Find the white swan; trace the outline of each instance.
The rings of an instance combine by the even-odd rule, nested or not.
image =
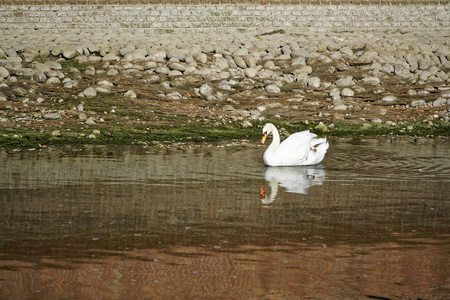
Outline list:
[[[292,134],[280,144],[280,139],[278,131],[274,125],[270,123],[266,123],[263,129],[263,136],[261,142],[264,144],[268,134],[272,133],[273,137],[273,141],[272,142],[265,152],[263,158],[266,165],[271,166],[288,166],[311,165],[320,163],[323,159],[329,146],[329,145],[325,138],[315,139],[317,135],[312,133],[308,130]]]

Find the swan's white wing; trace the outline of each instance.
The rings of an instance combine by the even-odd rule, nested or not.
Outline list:
[[[312,140],[316,135],[307,131],[302,131],[291,135],[279,145],[279,147],[275,150],[274,154],[278,159],[280,165],[300,165],[304,163],[307,159],[310,149]]]

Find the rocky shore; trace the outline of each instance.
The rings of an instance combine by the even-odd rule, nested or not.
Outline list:
[[[332,135],[343,134],[345,126],[352,126],[347,135],[378,129],[383,133],[430,135],[437,126],[441,135],[448,135],[450,115],[450,37],[448,32],[332,32],[328,33],[283,31],[266,32],[262,29],[257,32],[233,33],[228,35],[206,34],[146,36],[142,34],[119,33],[102,35],[85,33],[71,36],[36,36],[16,35],[6,36],[0,45],[0,142],[7,143],[14,139],[19,139],[28,132],[40,133],[57,138],[62,136],[96,138],[108,131],[144,130],[150,136],[157,128],[186,127],[216,128],[225,126],[253,130],[266,121],[295,126],[303,126]],[[208,132],[202,137],[208,139]]]

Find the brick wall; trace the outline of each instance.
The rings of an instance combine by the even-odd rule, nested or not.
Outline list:
[[[305,3],[345,3],[349,2],[364,3],[383,3],[379,5],[355,5],[351,4],[327,5],[289,5],[235,4],[186,5],[174,4],[148,4],[157,1],[143,0],[99,0],[95,1],[71,0],[13,0],[0,0],[0,28],[0,34],[43,32],[55,33],[89,31],[131,30],[142,32],[157,32],[155,33],[194,31],[220,31],[261,29],[265,31],[280,29],[304,29],[320,31],[332,29],[344,31],[365,29],[438,30],[448,30],[450,26],[450,5],[438,0],[410,0],[409,3],[428,3],[425,5],[405,5],[405,0],[389,1],[326,1],[300,0],[296,2]],[[203,3],[213,3],[213,0],[204,1],[198,0]],[[185,3],[194,3],[196,0],[186,0]],[[25,5],[7,5],[13,2]],[[87,2],[99,5],[84,5]],[[126,5],[111,5],[115,4],[130,3]],[[132,4],[146,4],[148,5],[130,5]],[[287,3],[280,0],[277,3]],[[177,0],[176,4],[184,1]]]

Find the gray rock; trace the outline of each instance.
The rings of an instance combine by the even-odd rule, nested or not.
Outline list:
[[[434,107],[438,107],[443,106],[447,104],[447,99],[445,98],[439,97],[441,98],[437,98],[434,102],[433,100],[432,106]]]
[[[106,73],[106,75],[111,76],[115,76],[119,74],[119,71],[116,69],[113,68],[109,69]]]
[[[229,68],[229,65],[226,59],[220,54],[215,54],[214,57],[214,65],[220,69],[221,70]]]
[[[243,69],[247,68],[247,65],[244,59],[240,56],[234,56],[233,59],[236,65],[241,68]]]
[[[328,131],[328,127],[322,122],[318,122],[320,123],[316,126],[314,128],[319,131],[326,132]]]
[[[428,71],[420,71],[420,73],[418,73],[418,79],[422,81],[426,81],[431,75],[432,74]]]
[[[416,57],[416,56],[411,53],[409,53],[405,55],[405,59],[409,65],[410,67],[409,69],[411,72],[415,72],[418,68],[418,61]]]
[[[155,69],[157,67],[157,63],[153,61],[147,61],[142,64],[145,70]]]
[[[206,63],[207,61],[207,55],[203,53],[197,53],[193,55],[193,57],[197,62],[202,63]]]
[[[345,77],[338,79],[335,83],[337,87],[344,87],[351,86],[355,85],[355,83],[352,76],[345,76]]]
[[[156,51],[149,54],[148,59],[157,62],[163,62],[165,61],[167,57],[167,53],[163,50],[161,49],[156,50]]]
[[[103,85],[95,87],[95,91],[99,93],[107,94],[111,93],[111,89],[107,86],[104,86]]]
[[[170,73],[166,75],[173,76],[181,76],[184,74],[177,70],[172,70],[168,72]]]
[[[23,53],[22,56],[23,60],[28,63],[30,63],[34,61],[35,56],[29,53]]]
[[[246,76],[246,77],[250,78],[254,78],[256,76],[257,72],[258,71],[254,68],[248,68],[246,69],[245,69],[244,73]]]
[[[48,114],[44,114],[43,118],[47,120],[56,120],[61,118],[60,114],[58,113],[46,113]]]
[[[0,67],[0,79],[9,77],[10,75],[9,71],[5,68],[1,66]]]
[[[392,102],[397,100],[397,97],[393,95],[388,95],[384,97],[380,100],[382,101],[385,102]]]
[[[366,77],[362,79],[362,83],[365,84],[372,85],[376,86],[374,85],[379,85],[380,83],[380,79],[378,77],[374,76],[369,76],[371,77]]]
[[[375,61],[376,57],[378,57],[378,53],[375,51],[369,51],[371,50],[364,52],[364,54],[360,56],[357,60],[360,63],[371,63]]]
[[[158,74],[163,74],[168,75],[170,71],[171,70],[167,67],[165,66],[161,66],[157,68],[156,68],[155,72]]]
[[[347,110],[348,107],[341,101],[337,101],[333,103],[333,110]]]
[[[181,95],[179,92],[173,92],[166,95],[166,97],[170,100],[179,100],[183,99],[182,93]]]
[[[8,100],[6,96],[2,93],[0,91],[0,102],[7,101]]]
[[[420,70],[426,70],[431,67],[432,63],[430,60],[423,58],[422,58],[418,60],[418,66]]]
[[[85,113],[80,113],[78,116],[78,118],[82,121],[88,120],[87,119],[87,117]]]
[[[280,87],[278,85],[274,84],[270,84],[265,87],[265,90],[270,93],[280,93],[281,91]]]
[[[210,85],[206,84],[203,84],[200,88],[200,94],[205,95],[203,96],[211,95],[213,93],[213,89]]]
[[[93,63],[97,62],[101,62],[102,61],[102,57],[98,56],[89,56],[88,58],[88,62],[93,62]]]
[[[315,88],[319,88],[321,83],[320,78],[316,77],[310,77],[308,81],[307,86]]]
[[[129,98],[131,99],[135,99],[137,98],[137,94],[132,90],[128,90],[124,95],[124,96]]]
[[[93,87],[89,87],[87,88],[82,92],[85,97],[93,97],[97,96],[97,92],[95,88]]]
[[[344,90],[343,88],[340,94],[343,96],[348,97],[353,97],[354,95],[354,91],[348,88],[344,88]]]
[[[189,55],[189,50],[184,48],[169,48],[166,55],[169,60],[176,61],[185,61],[187,56]]]
[[[62,69],[62,67],[60,63],[53,61],[45,61],[47,62],[43,63],[51,69],[58,70]]]
[[[62,56],[66,59],[70,59],[74,58],[77,54],[77,51],[75,49],[71,48],[63,48],[61,52]]]
[[[394,73],[394,67],[390,64],[383,64],[381,70],[379,71],[382,71],[388,74],[390,74]]]
[[[300,56],[295,58],[294,58],[291,63],[292,66],[306,66],[306,60],[304,56]]]
[[[308,75],[312,73],[312,71],[313,71],[311,66],[302,66],[302,67],[294,69],[293,74],[296,75],[303,73],[308,74]]]
[[[136,50],[135,46],[130,44],[127,44],[126,46],[119,49],[119,54],[124,57],[129,54]],[[90,52],[93,53],[97,52],[99,51],[99,47],[95,47],[97,48],[91,50],[91,48],[89,48]]]
[[[119,61],[120,59],[120,57],[114,53],[109,53],[105,55],[104,55],[102,59],[104,61]]]
[[[236,50],[231,54],[234,56],[244,56],[249,54],[248,49],[242,48],[240,48]]]
[[[414,107],[422,106],[426,106],[426,102],[423,100],[413,100],[412,102],[411,100],[410,107],[416,108]]]
[[[309,78],[308,74],[304,73],[302,73],[298,74],[295,78],[295,81],[299,83],[301,85],[306,86],[310,78]]]
[[[90,117],[84,122],[88,125],[92,125],[96,123],[92,117]]]
[[[215,47],[211,44],[206,44],[202,46],[202,52],[207,54],[212,53],[216,52],[215,51]]]
[[[250,121],[246,120],[242,122],[241,126],[244,128],[249,128],[253,126],[253,125]]]
[[[84,106],[82,103],[77,106],[77,111],[81,111],[79,112],[84,111]]]
[[[174,62],[168,65],[168,67],[172,70],[176,70],[182,72],[186,70],[186,65],[182,63]]]
[[[397,64],[398,65],[394,65],[394,73],[395,75],[405,77],[410,74],[409,69],[408,69],[401,65]]]
[[[59,70],[49,70],[51,71],[46,72],[47,77],[56,77],[60,79],[63,79],[65,77],[64,73]]]
[[[378,118],[373,118],[375,119],[371,119],[371,122],[378,124],[381,124],[382,122],[382,120]]]
[[[249,68],[256,68],[256,60],[254,56],[252,55],[246,55],[245,57],[244,55],[244,60],[246,64]]]
[[[342,54],[348,57],[352,57],[354,54],[354,53],[350,47],[346,46],[345,46],[341,48],[340,51]]]
[[[99,86],[112,87],[115,85],[111,82],[107,80],[102,80],[97,83]]]
[[[61,82],[59,78],[57,77],[50,77],[50,79],[49,77],[45,83],[48,84],[60,84]]]

